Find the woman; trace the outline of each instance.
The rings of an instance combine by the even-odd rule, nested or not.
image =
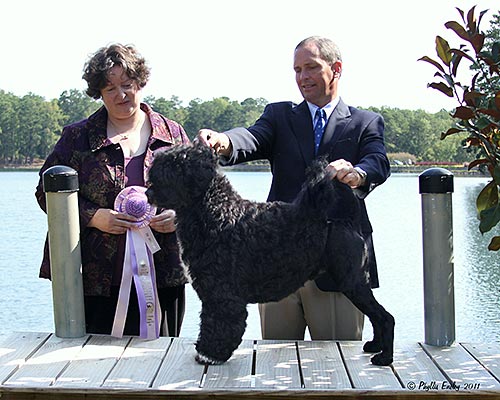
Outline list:
[[[78,195],[80,218],[82,263],[86,328],[88,333],[110,334],[112,329],[122,275],[127,230],[134,227],[135,217],[114,210],[115,198],[127,186],[146,186],[148,173],[154,157],[154,152],[180,143],[188,143],[189,139],[180,125],[153,111],[147,104],[141,103],[142,90],[148,80],[150,72],[146,63],[133,46],[115,44],[98,50],[85,65],[83,79],[88,83],[87,94],[95,99],[102,99],[103,107],[86,119],[65,127],[59,140],[40,171],[40,180],[36,190],[36,197],[41,208],[46,211],[45,196],[42,185],[42,173],[52,165],[66,165],[78,171],[79,187]],[[184,313],[185,299],[184,286],[186,282],[181,264],[175,231],[175,224],[172,210],[160,210],[151,220],[149,226],[161,248],[154,256],[158,294],[162,315],[161,334],[178,337]],[[132,285],[125,326],[124,335],[135,335],[139,334],[139,314],[134,286]],[[50,279],[48,243],[46,242],[40,277]]]

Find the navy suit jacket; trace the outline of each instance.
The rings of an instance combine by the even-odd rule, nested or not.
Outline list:
[[[327,154],[330,161],[342,158],[363,169],[367,174],[365,185],[355,190],[360,202],[362,217],[362,233],[366,240],[369,251],[369,268],[372,287],[378,287],[378,277],[375,257],[371,235],[372,227],[367,214],[364,199],[376,186],[384,182],[390,174],[390,168],[384,144],[384,120],[379,114],[347,106],[341,99],[328,121],[317,155],[314,154],[314,144],[313,123],[309,109],[305,101],[297,105],[291,102],[274,103],[267,105],[263,113],[253,126],[247,128],[236,128],[226,132],[232,142],[233,152],[224,164],[229,165],[259,159],[269,160],[273,177],[267,201],[278,201],[293,202],[305,180],[306,169],[317,156]],[[315,280],[320,289],[330,291],[338,290],[335,284],[325,273]]]

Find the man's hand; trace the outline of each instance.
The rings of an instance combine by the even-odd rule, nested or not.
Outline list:
[[[355,169],[351,163],[343,159],[339,159],[332,162],[326,167],[328,173],[331,175],[332,179],[336,179],[343,183],[347,184],[352,188],[356,188],[363,185],[365,180],[363,176]]]
[[[202,129],[198,131],[197,139],[206,145],[212,148],[219,154],[226,156],[230,156],[232,148],[231,143],[227,135],[208,129]]]

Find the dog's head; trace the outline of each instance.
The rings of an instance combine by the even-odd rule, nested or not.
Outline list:
[[[178,209],[183,207],[187,207],[194,202],[198,201],[204,196],[217,172],[218,158],[214,151],[207,146],[200,143],[196,143],[192,145],[176,145],[166,150],[157,152],[150,170],[148,179],[149,187],[146,194],[150,203],[166,208]]]

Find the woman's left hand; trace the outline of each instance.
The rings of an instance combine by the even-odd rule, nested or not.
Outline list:
[[[168,209],[170,210],[166,210],[152,218],[149,226],[156,231],[160,233],[170,233],[176,231],[176,226],[175,219],[176,215],[174,210]]]

